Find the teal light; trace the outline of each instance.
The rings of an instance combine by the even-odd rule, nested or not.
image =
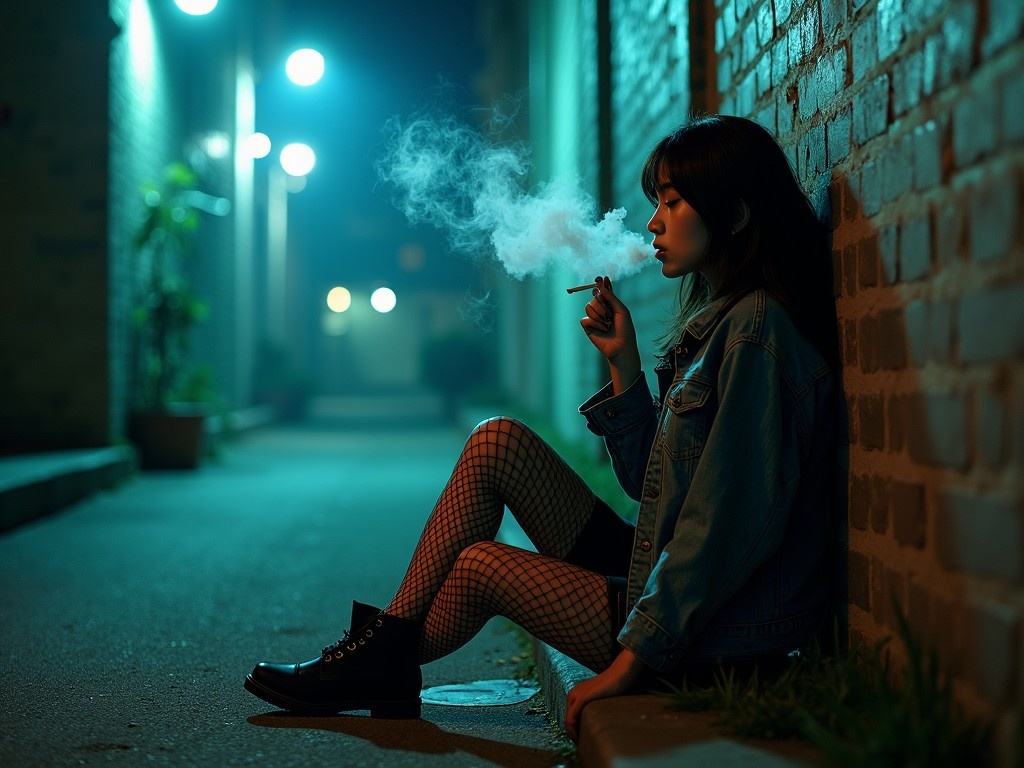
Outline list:
[[[291,176],[301,177],[307,175],[315,165],[316,159],[314,151],[307,145],[300,143],[291,143],[282,148],[280,155],[280,162],[283,169]]]
[[[305,48],[297,50],[290,55],[286,62],[286,73],[289,79],[294,83],[301,86],[311,86],[320,80],[324,74],[325,64],[323,55],[314,49]]]
[[[174,0],[180,10],[187,14],[195,16],[199,16],[208,14],[214,10],[218,4],[218,0]]]

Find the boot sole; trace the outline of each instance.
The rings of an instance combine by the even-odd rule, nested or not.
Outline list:
[[[371,718],[398,719],[418,719],[421,715],[421,699],[417,697],[413,699],[394,701],[377,701],[365,699],[352,701],[329,702],[313,704],[290,698],[259,683],[249,675],[244,682],[244,688],[257,697],[284,710],[316,715],[331,715],[342,711],[369,710]]]

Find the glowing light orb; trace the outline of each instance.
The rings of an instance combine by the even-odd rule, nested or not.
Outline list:
[[[174,0],[180,10],[187,14],[195,16],[205,15],[213,11],[218,4],[218,0]]]
[[[270,152],[272,148],[272,144],[270,139],[265,133],[257,132],[248,137],[245,143],[246,150],[251,157],[255,159],[260,159],[266,157]]]
[[[394,291],[389,288],[383,287],[375,290],[371,295],[370,301],[372,308],[381,313],[387,313],[391,311],[395,308],[397,301]]]
[[[305,48],[297,50],[290,55],[286,62],[286,73],[289,79],[295,84],[306,87],[318,82],[323,76],[325,67],[324,56],[314,49]]]
[[[308,145],[300,143],[291,143],[282,148],[280,155],[280,163],[285,172],[293,176],[305,176],[312,170],[316,162],[315,152]]]
[[[347,311],[351,305],[351,294],[349,290],[341,286],[337,286],[328,291],[326,302],[328,307],[332,312],[339,313]]]
[[[229,154],[231,146],[229,136],[223,132],[211,132],[202,138],[201,143],[203,149],[210,158],[217,159],[223,159]]]

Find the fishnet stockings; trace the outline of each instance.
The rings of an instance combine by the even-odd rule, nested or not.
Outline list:
[[[421,664],[443,656],[463,645],[494,615],[506,616],[537,637],[597,671],[611,662],[610,616],[605,576],[565,562],[594,507],[596,498],[579,476],[540,438],[517,419],[499,418],[484,422],[472,432],[426,524],[407,571],[386,613],[425,622],[419,651]],[[493,542],[506,506],[538,550],[538,554]]]

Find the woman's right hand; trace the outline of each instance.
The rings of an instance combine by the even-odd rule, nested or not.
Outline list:
[[[586,316],[579,322],[591,342],[609,362],[615,393],[621,391],[634,382],[641,369],[635,330],[629,310],[621,300],[615,295],[609,277],[598,277],[595,281],[598,285],[592,292],[592,300],[585,306]]]

